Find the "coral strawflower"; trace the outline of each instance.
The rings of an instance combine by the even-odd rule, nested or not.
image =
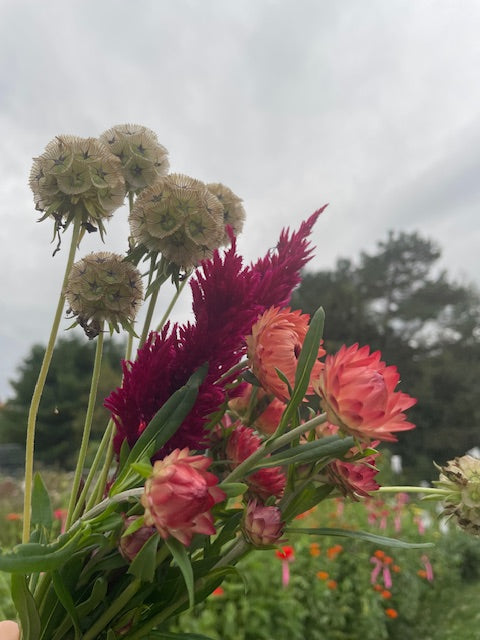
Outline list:
[[[281,371],[287,379],[292,389],[294,387],[298,358],[308,330],[310,316],[299,311],[292,311],[288,308],[284,309],[273,307],[265,312],[253,326],[251,335],[246,338],[249,359],[252,370],[265,390],[284,402],[288,402],[290,394],[288,386],[278,375],[277,370]],[[317,360],[312,370],[311,376],[317,378],[323,367],[323,363]],[[318,359],[326,353],[321,347],[318,353]],[[310,384],[306,394],[313,394],[313,388]]]
[[[361,440],[377,439],[384,441],[397,441],[394,432],[412,429],[414,425],[406,420],[404,411],[414,405],[416,400],[403,392],[395,391],[400,378],[395,366],[386,366],[382,359],[379,350],[371,354],[368,345],[361,348],[356,344],[349,347],[344,346],[334,355],[327,356],[324,368],[317,379],[313,381],[314,388],[321,398],[322,405],[327,414],[328,421],[339,426],[342,431]]]

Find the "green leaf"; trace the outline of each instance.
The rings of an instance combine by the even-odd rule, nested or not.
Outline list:
[[[315,486],[311,484],[306,487],[294,498],[289,501],[287,507],[283,510],[280,502],[280,507],[282,511],[282,516],[287,522],[299,515],[307,511],[325,499],[332,491],[334,487],[333,485],[324,484],[320,486]]]
[[[71,595],[60,575],[58,571],[53,571],[51,574],[53,586],[58,599],[69,615],[73,624],[75,632],[75,640],[77,640],[81,637],[80,620]]]
[[[18,545],[9,553],[4,554],[0,552],[0,571],[4,571],[14,573],[23,573],[27,574],[35,572],[47,571],[61,567],[76,549],[78,540],[83,534],[82,530],[78,530],[75,535],[68,540],[60,539],[57,543],[46,545],[35,543],[29,543]]]
[[[87,600],[77,605],[77,612],[79,617],[82,618],[95,609],[104,599],[107,593],[108,587],[108,581],[102,576],[95,580],[91,593]]]
[[[48,531],[50,531],[53,523],[53,514],[49,495],[47,490],[39,473],[37,472],[34,477],[32,493],[32,511],[31,518],[33,526],[43,526]]]
[[[306,528],[288,527],[285,532],[292,533],[302,533],[311,535],[349,537],[350,538],[360,539],[374,544],[380,546],[395,548],[423,548],[435,546],[433,543],[410,543],[405,541],[369,533],[370,532],[346,530],[334,528]]]
[[[189,555],[184,545],[174,538],[168,538],[165,542],[177,564],[184,578],[189,598],[189,606],[193,608],[195,601],[193,571]]]
[[[39,640],[41,629],[41,622],[34,598],[28,587],[26,576],[18,573],[13,573],[11,580],[11,593],[14,604],[17,611],[22,630],[22,636],[23,640]]]
[[[203,365],[193,374],[185,385],[175,392],[156,413],[131,450],[110,491],[111,496],[129,488],[131,484],[138,480],[138,476],[130,469],[131,464],[148,459],[157,451],[172,437],[193,407],[197,397],[199,388],[207,372],[207,365]]]
[[[122,534],[122,537],[124,537],[132,534],[144,526],[145,522],[144,520],[144,516],[139,516],[137,519],[132,522]]]
[[[250,474],[262,468],[292,464],[305,464],[311,462],[315,462],[329,458],[334,459],[342,456],[354,446],[354,439],[350,437],[330,436],[295,446],[263,459],[260,464],[249,470]]]
[[[159,631],[149,631],[149,637],[153,639],[162,640],[213,640],[212,638],[204,635],[192,633],[178,633]]]
[[[218,488],[225,492],[228,498],[236,497],[242,495],[247,491],[248,485],[244,483],[238,482],[231,483],[224,483],[219,485]]]
[[[303,401],[308,388],[312,369],[317,359],[323,332],[325,315],[322,306],[316,312],[312,318],[298,359],[295,378],[295,383],[292,395],[283,416],[277,431],[278,436],[284,433],[295,412]]]
[[[151,463],[143,462],[137,462],[130,465],[133,470],[137,472],[140,477],[147,479],[152,475],[153,468]]]
[[[147,540],[135,557],[129,567],[128,573],[133,575],[137,578],[144,582],[152,582],[154,578],[156,569],[156,557],[158,545],[161,536],[156,532]]]

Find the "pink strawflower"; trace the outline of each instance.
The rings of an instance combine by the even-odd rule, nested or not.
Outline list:
[[[292,311],[288,308],[284,309],[273,307],[264,312],[252,328],[251,335],[247,336],[248,356],[252,370],[255,375],[265,390],[284,402],[288,402],[290,395],[287,384],[281,380],[277,373],[277,369],[282,372],[293,390],[298,359],[309,326],[310,316],[299,311]],[[318,378],[324,364],[317,360],[311,374],[312,378]],[[313,394],[313,387],[309,384],[306,394]],[[318,359],[326,353],[321,347],[318,353]]]
[[[259,504],[255,500],[249,502],[245,514],[243,524],[243,531],[245,536],[250,543],[258,547],[269,546],[279,541],[282,536],[284,525],[281,512],[276,506],[266,506]]]
[[[254,265],[245,268],[241,257],[236,252],[236,244],[233,238],[231,247],[222,255],[216,250],[211,260],[203,261],[191,281],[195,322],[182,325],[166,326],[161,333],[152,332],[138,353],[135,362],[124,362],[122,386],[113,391],[104,403],[111,412],[116,425],[114,449],[118,453],[124,440],[132,447],[144,428],[175,390],[184,385],[195,370],[207,361],[209,368],[194,407],[176,433],[156,457],[162,456],[177,448],[204,449],[206,440],[205,425],[210,414],[214,412],[227,400],[242,391],[228,388],[234,377],[223,377],[221,384],[218,380],[246,354],[245,339],[258,317],[273,304],[284,305],[300,280],[301,269],[310,258],[312,250],[307,239],[321,209],[300,226],[299,231],[291,234],[283,230],[276,250]]]
[[[397,441],[394,432],[412,429],[415,425],[407,421],[404,411],[414,405],[416,400],[403,392],[395,391],[400,378],[395,366],[387,366],[380,360],[381,356],[379,350],[371,354],[368,345],[361,348],[356,344],[350,347],[342,346],[337,354],[327,356],[324,368],[317,379],[313,381],[313,386],[322,399],[322,405],[327,414],[328,421],[339,426],[341,430],[361,440],[367,441],[372,438],[384,441]]]
[[[379,470],[375,466],[376,457],[380,454],[376,453],[365,457],[360,460],[352,462],[338,460],[334,460],[327,465],[326,470],[329,481],[336,486],[343,495],[351,498],[356,501],[361,497],[369,497],[370,493],[380,488],[375,478]],[[350,451],[351,456],[358,454],[358,448],[354,447]]]
[[[136,556],[146,542],[156,531],[155,527],[144,525],[131,534],[124,535],[120,538],[119,551],[124,558],[131,562]],[[134,522],[138,519],[137,516],[131,516],[124,519],[124,531]]]
[[[207,470],[213,460],[201,455],[190,456],[186,447],[184,450],[177,449],[165,458],[155,462],[152,476],[146,481],[145,488],[141,501],[145,509],[145,524],[156,528],[163,539],[173,536],[186,546],[190,545],[193,535],[199,533],[210,535],[215,533],[214,521],[210,510],[216,504],[226,499],[226,494],[217,487],[218,478]]]
[[[278,498],[282,496],[285,487],[286,481],[285,475],[279,466],[261,469],[252,474],[248,475],[245,480],[248,484],[250,493],[254,496],[264,501],[273,496]],[[252,429],[239,424],[232,432],[229,438],[226,449],[226,454],[231,463],[233,469],[236,467],[256,451],[261,446],[261,439]]]

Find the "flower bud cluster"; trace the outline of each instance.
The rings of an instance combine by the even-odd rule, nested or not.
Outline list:
[[[144,126],[134,124],[116,125],[104,132],[99,138],[120,161],[127,191],[137,191],[153,184],[158,178],[167,174],[169,168],[168,153],[167,149],[159,144],[156,133]]]
[[[141,276],[136,267],[129,262],[124,260],[121,255],[105,252],[91,253],[74,264],[72,269],[64,292],[72,313],[77,317],[77,322],[82,326],[89,337],[95,337],[100,331],[105,320],[112,329],[118,331],[118,324],[129,330],[142,299],[143,291]]]
[[[78,215],[86,229],[91,231],[98,227],[102,236],[104,232],[103,220],[110,217],[115,210],[124,203],[125,185],[121,170],[121,162],[107,148],[96,139],[63,135],[57,137],[48,144],[43,154],[34,160],[31,171],[29,183],[34,195],[36,209],[44,212],[42,220],[48,217],[55,218],[57,229],[61,227],[66,228]]]

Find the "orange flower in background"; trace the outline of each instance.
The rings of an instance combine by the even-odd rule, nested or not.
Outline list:
[[[336,589],[338,585],[336,581],[334,580],[328,580],[326,584],[327,584],[327,586],[330,590],[334,590]]]
[[[321,570],[316,573],[316,577],[321,580],[327,580],[329,577],[329,573]]]
[[[210,594],[213,596],[221,596],[225,594],[223,587],[219,586]]]
[[[386,599],[390,599],[392,596],[392,592],[386,589],[381,592],[381,594],[382,598]]]
[[[5,519],[8,521],[17,521],[22,520],[22,515],[18,513],[8,513],[5,515]]]
[[[397,441],[394,432],[412,429],[415,425],[407,421],[404,411],[414,405],[417,400],[402,392],[394,391],[400,379],[396,366],[387,366],[380,360],[381,356],[379,350],[371,354],[368,345],[361,348],[356,344],[349,347],[344,346],[334,355],[327,356],[324,367],[319,376],[313,379],[313,387],[322,400],[322,405],[327,414],[328,421],[339,426],[342,431],[361,440],[378,439],[384,441]]]
[[[293,389],[298,358],[307,332],[310,316],[299,311],[292,311],[288,308],[284,309],[273,307],[265,312],[253,326],[251,335],[246,338],[248,350],[248,356],[252,370],[266,391],[272,394],[283,402],[288,402],[290,396],[287,384],[280,379],[276,370],[281,371],[287,379]],[[318,377],[324,365],[317,360],[312,371],[312,379]],[[326,353],[321,347],[318,353],[318,359]],[[313,394],[313,388],[310,384],[306,394]]]
[[[395,564],[392,567],[392,571],[396,573],[400,573],[401,570],[399,565]]]
[[[396,610],[392,608],[389,608],[385,610],[385,613],[389,618],[394,619],[398,617],[398,613]]]
[[[343,547],[341,545],[337,544],[327,549],[327,555],[329,559],[335,559],[339,553],[343,551]]]
[[[321,550],[319,544],[314,542],[309,545],[309,552],[312,557],[317,557],[321,555]]]
[[[281,549],[277,549],[275,552],[276,557],[282,560],[294,561],[294,550],[292,546],[286,546],[282,546]]]

